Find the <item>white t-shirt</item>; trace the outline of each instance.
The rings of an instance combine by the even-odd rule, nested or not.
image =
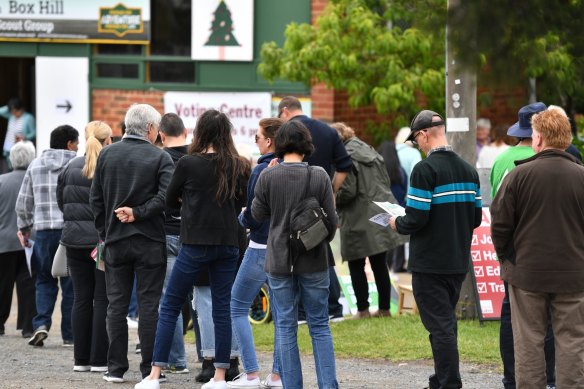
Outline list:
[[[497,156],[503,152],[511,146],[504,143],[500,146],[494,144],[488,145],[483,147],[480,152],[476,164],[476,168],[492,168],[492,167]]]

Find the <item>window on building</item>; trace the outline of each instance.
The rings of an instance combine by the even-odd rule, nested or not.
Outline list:
[[[195,62],[191,60],[191,0],[151,0],[150,5],[151,24],[150,29],[151,40],[149,45],[104,44],[96,45],[93,56],[94,70],[94,78],[98,80],[117,79],[126,79],[133,82],[138,81],[145,84],[156,83],[167,83],[194,84],[196,71]]]

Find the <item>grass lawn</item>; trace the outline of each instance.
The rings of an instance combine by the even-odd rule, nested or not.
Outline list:
[[[386,359],[394,362],[418,360],[431,358],[431,350],[427,333],[417,315],[405,315],[391,318],[377,318],[358,320],[346,320],[342,322],[331,324],[336,356],[350,358],[361,358]],[[458,329],[459,335],[459,348],[461,361],[492,365],[500,364],[499,343],[499,321],[485,322],[482,328],[478,321],[459,321]],[[254,332],[256,348],[263,351],[273,351],[273,324],[269,324],[252,326]],[[299,345],[301,353],[312,353],[310,338],[307,325],[301,325],[299,329]]]

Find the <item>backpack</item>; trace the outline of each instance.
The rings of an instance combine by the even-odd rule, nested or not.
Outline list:
[[[298,255],[313,249],[323,242],[329,236],[329,230],[327,227],[327,215],[321,206],[318,200],[313,196],[307,197],[309,190],[311,174],[311,169],[307,166],[308,176],[304,190],[304,195],[298,204],[291,210],[290,217],[290,255],[293,249]],[[290,270],[293,271],[293,262]]]

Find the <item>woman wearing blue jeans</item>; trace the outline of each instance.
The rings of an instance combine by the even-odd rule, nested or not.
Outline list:
[[[254,196],[255,185],[261,173],[275,157],[275,136],[283,121],[277,118],[269,118],[260,120],[258,132],[255,139],[261,155],[257,165],[253,171],[248,184],[248,196],[247,207],[239,216],[239,221],[242,226],[250,230],[250,241],[232,289],[231,300],[231,316],[234,330],[240,349],[244,372],[234,380],[228,383],[228,388],[239,388],[258,389],[262,386],[266,388],[282,388],[277,359],[277,348],[274,349],[274,360],[271,374],[260,384],[259,367],[256,355],[252,330],[248,317],[250,307],[254,299],[267,279],[267,275],[264,269],[264,263],[269,227],[269,220],[261,223],[254,220],[251,214],[251,206]]]
[[[314,149],[309,131],[300,121],[292,120],[282,125],[276,136],[276,156],[283,159],[282,163],[263,172],[257,181],[252,208],[252,217],[258,221],[270,221],[265,262],[275,315],[276,336],[275,341],[283,387],[287,389],[299,389],[303,387],[301,364],[297,341],[298,314],[297,309],[299,300],[303,302],[312,343],[319,389],[338,389],[333,345],[328,316],[329,277],[327,240],[333,240],[338,220],[335,212],[332,188],[329,176],[324,169],[307,165],[303,160],[305,156],[310,155]],[[290,213],[304,198],[305,188],[308,184],[307,196],[316,198],[326,215],[328,237],[311,250],[302,251],[290,248]]]
[[[153,353],[151,374],[136,385],[134,389],[158,389],[161,369],[167,367],[175,326],[183,304],[198,275],[209,270],[213,307],[213,320],[215,328],[215,376],[201,389],[226,389],[225,373],[230,365],[230,353],[232,333],[230,311],[231,289],[235,275],[237,261],[239,257],[237,213],[246,202],[246,186],[249,175],[249,162],[239,156],[234,146],[231,134],[233,127],[226,115],[216,110],[208,110],[200,116],[194,132],[195,136],[189,148],[189,155],[182,157],[177,164],[166,194],[167,206],[176,208],[181,207],[181,223],[180,236],[183,244],[175,263],[161,307]]]

